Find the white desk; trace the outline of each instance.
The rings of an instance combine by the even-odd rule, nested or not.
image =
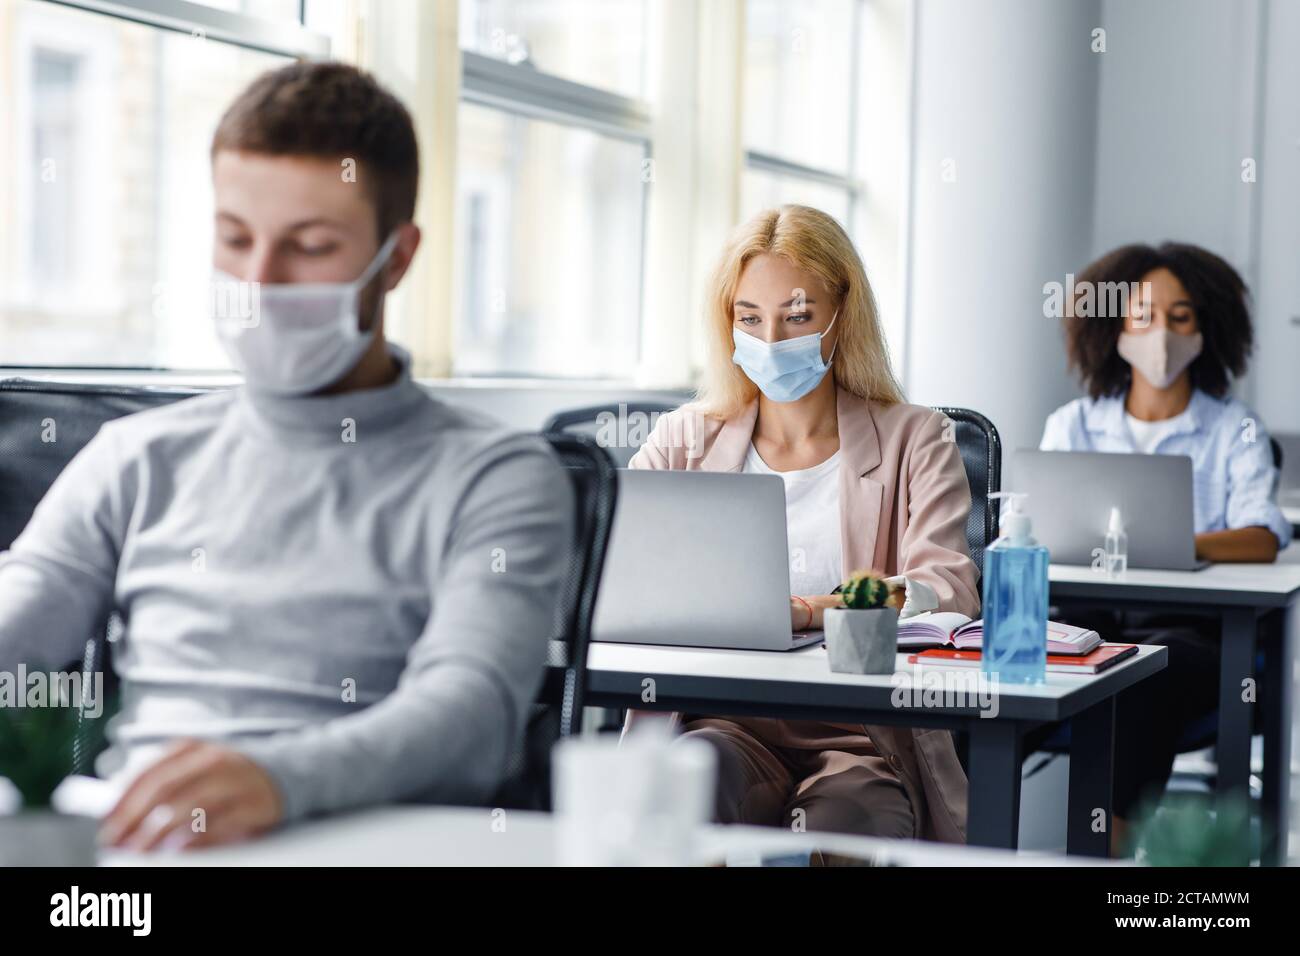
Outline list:
[[[587,705],[677,711],[694,714],[743,715],[965,730],[970,736],[968,838],[972,845],[1015,848],[1018,834],[1021,767],[1025,735],[1046,723],[1071,720],[1071,768],[1067,844],[1068,852],[1101,857],[1108,853],[1108,834],[1093,832],[1093,811],[1099,807],[1111,814],[1114,695],[1164,667],[1167,653],[1163,647],[1143,647],[1136,656],[1098,675],[1049,674],[1044,686],[998,686],[995,717],[972,704],[937,706],[908,694],[896,703],[896,677],[836,674],[830,671],[825,650],[819,645],[789,652],[752,651],[593,643],[588,654]],[[954,674],[966,681],[976,676],[972,669],[910,666],[900,653],[895,669],[915,687],[925,687],[926,675]],[[646,680],[653,680],[654,701],[645,700]]]
[[[1252,711],[1249,699],[1243,699],[1246,680],[1257,680],[1257,699],[1260,704],[1265,741],[1263,819],[1267,833],[1264,860],[1275,863],[1285,858],[1291,743],[1291,700],[1297,608],[1300,604],[1300,544],[1294,544],[1280,554],[1275,564],[1221,564],[1190,572],[1129,570],[1122,580],[1112,580],[1088,567],[1052,565],[1049,571],[1052,601],[1120,609],[1202,613],[1219,618],[1221,630],[1217,760],[1217,785],[1219,793],[1244,793],[1248,784]],[[1256,674],[1256,653],[1263,648],[1266,666]]]
[[[487,808],[389,806],[298,824],[253,841],[232,846],[185,852],[141,854],[118,851],[103,851],[99,864],[109,866],[550,866],[556,863],[554,818],[548,814],[510,810],[503,820]],[[999,850],[823,833],[796,833],[780,828],[737,826],[706,826],[699,835],[699,858],[701,864],[717,863],[738,852],[768,856],[808,852],[814,849],[873,859],[880,865],[974,866],[1077,865],[1081,861],[1058,855],[1013,853]]]

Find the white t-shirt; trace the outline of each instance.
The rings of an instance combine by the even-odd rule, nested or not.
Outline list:
[[[1154,454],[1156,448],[1166,435],[1175,430],[1181,422],[1190,416],[1190,408],[1178,415],[1165,419],[1154,421],[1141,420],[1126,412],[1125,416],[1137,451],[1144,454]]]
[[[748,473],[777,474],[785,481],[787,512],[788,545],[790,550],[790,586],[792,595],[814,595],[829,594],[844,581],[838,473],[840,460],[839,450],[823,462],[810,468],[783,472],[774,471],[764,462],[751,442],[742,471]]]

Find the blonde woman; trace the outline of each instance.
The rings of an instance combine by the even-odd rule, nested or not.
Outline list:
[[[958,451],[945,432],[943,416],[927,408],[906,404],[889,364],[871,287],[852,242],[833,218],[815,209],[791,205],[763,212],[734,232],[712,277],[707,312],[709,362],[696,400],[663,417],[629,466],[637,468],[777,473],[785,480],[791,563],[791,619],[794,630],[821,628],[823,611],[841,602],[832,592],[852,569],[879,568],[906,586],[904,615],[934,608],[978,615],[977,573],[964,538],[971,498]],[[967,783],[948,731],[730,716],[681,716],[683,732],[710,742],[719,754],[718,821],[802,827],[819,830],[964,842]]]

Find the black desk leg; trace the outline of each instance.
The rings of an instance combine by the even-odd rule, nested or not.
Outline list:
[[[1261,860],[1262,865],[1281,865],[1287,854],[1291,740],[1290,691],[1286,681],[1294,666],[1288,632],[1290,608],[1283,608],[1270,613],[1266,620],[1263,649],[1265,654],[1264,668],[1260,676],[1260,699],[1264,749],[1263,787],[1261,813],[1261,825],[1263,841]]]
[[[1249,798],[1249,782],[1253,703],[1258,697],[1259,687],[1244,682],[1255,679],[1255,658],[1258,620],[1253,609],[1228,608],[1223,610],[1221,631],[1219,717],[1216,747],[1217,780],[1216,791],[1219,799],[1246,802]],[[1239,834],[1236,845],[1242,848],[1242,865],[1249,861],[1249,831]],[[1253,689],[1247,694],[1248,686]]]
[[[1022,754],[1022,728],[1017,721],[975,718],[967,724],[970,738],[969,761],[969,797],[967,827],[967,842],[971,845],[1015,849],[1018,841]]]
[[[1067,854],[1096,857],[1108,857],[1113,823],[1112,814],[1114,750],[1115,697],[1111,696],[1075,716],[1071,721],[1071,730],[1067,832]]]

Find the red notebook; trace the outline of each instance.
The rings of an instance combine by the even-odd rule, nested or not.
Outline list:
[[[1047,655],[1047,672],[1092,674],[1098,673],[1137,653],[1138,645],[1105,643],[1085,655]],[[981,652],[940,648],[909,655],[908,662],[914,664],[941,664],[945,666],[960,666],[979,667],[981,659]]]

